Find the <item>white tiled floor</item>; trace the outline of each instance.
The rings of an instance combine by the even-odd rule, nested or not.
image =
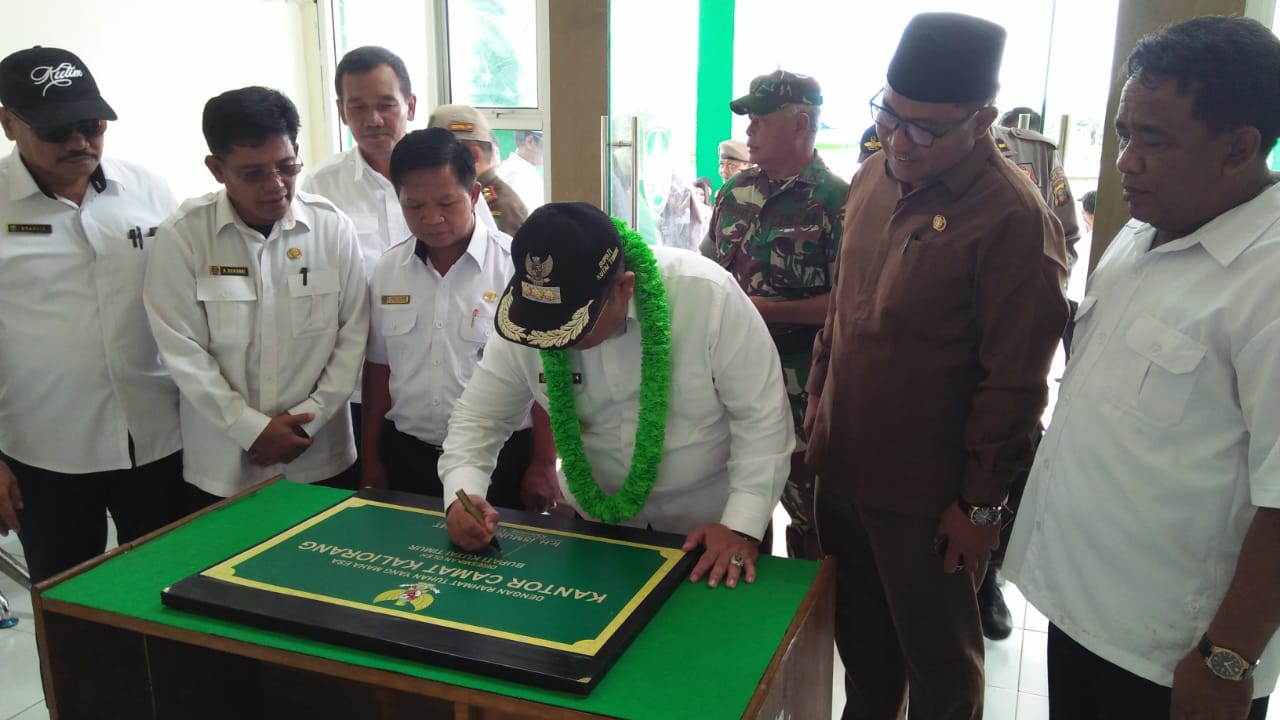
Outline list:
[[[1010,638],[997,643],[987,642],[987,683],[985,719],[990,720],[1048,720],[1047,682],[1045,656],[1047,621],[1036,609],[1028,604],[1016,587],[1006,583],[1004,593],[1014,619],[1015,628]],[[8,577],[0,574],[0,592],[4,593],[19,619],[19,624],[13,628],[0,631],[0,720],[47,720],[49,716],[44,704],[38,668],[34,621],[29,594]],[[844,706],[843,668],[837,655],[834,676],[833,717],[838,718]],[[785,552],[782,548],[786,518],[785,512],[779,508],[775,525],[775,551]],[[0,547],[21,558],[21,547],[13,534],[0,538]],[[1274,699],[1267,720],[1280,720],[1280,695]]]

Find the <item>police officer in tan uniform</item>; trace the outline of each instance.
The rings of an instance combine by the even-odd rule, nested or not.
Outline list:
[[[1081,236],[1074,201],[1055,142],[1034,129],[1017,127],[1019,117],[1029,115],[1032,127],[1041,127],[1039,115],[1027,107],[1010,110],[1001,119],[1001,125],[993,125],[990,130],[998,150],[1036,185],[1049,208],[1062,224],[1066,241],[1068,272],[1079,257],[1075,246]],[[1000,546],[992,554],[986,575],[977,595],[984,636],[992,640],[1003,640],[1012,633],[1012,619],[999,586],[997,576],[1012,529],[1010,524],[1002,533]],[[1027,472],[1021,472],[1011,485],[1009,505],[1016,510],[1027,479]],[[1037,442],[1043,428],[1037,428]]]
[[[719,172],[722,182],[727,182],[732,177],[746,168],[752,167],[753,163],[750,161],[749,150],[745,142],[731,139],[720,142],[718,147],[719,159]]]
[[[518,194],[503,180],[498,176],[497,144],[489,124],[482,114],[473,107],[459,104],[440,105],[430,115],[428,127],[448,129],[470,148],[475,159],[477,179],[481,186],[482,195],[488,205],[498,229],[512,236],[519,229],[528,215],[528,210]]]
[[[1017,128],[1015,116],[1012,120],[1015,126],[993,125],[991,131],[1000,152],[1026,174],[1039,189],[1051,211],[1062,224],[1067,244],[1069,271],[1078,257],[1076,245],[1080,237],[1079,225],[1073,196],[1063,169],[1061,158],[1053,141],[1036,130]],[[1032,124],[1038,124],[1038,115],[1032,112]],[[1010,121],[1010,115],[1016,110],[1005,115],[1001,122]]]

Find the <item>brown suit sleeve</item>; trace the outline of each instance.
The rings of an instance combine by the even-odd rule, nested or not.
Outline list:
[[[1063,290],[1066,274],[1065,241],[1060,227],[1040,208],[1027,208],[1010,214],[1004,223],[993,229],[994,238],[980,252],[975,283],[975,319],[981,337],[978,352],[984,376],[975,393],[964,433],[967,461],[962,481],[962,497],[971,503],[998,504],[1005,500],[1013,475],[1029,466],[1032,453],[1031,438],[1047,400],[1046,378],[1067,318],[1067,304]]]

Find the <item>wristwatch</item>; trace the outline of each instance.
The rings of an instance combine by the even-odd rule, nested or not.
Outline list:
[[[969,503],[962,498],[958,498],[957,503],[960,509],[968,518],[972,524],[978,527],[989,527],[999,524],[1006,509],[1001,505],[977,505]]]
[[[1202,635],[1198,645],[1198,649],[1209,669],[1218,677],[1226,680],[1241,681],[1252,677],[1258,665],[1258,661],[1251,663],[1238,653],[1232,650],[1213,644],[1206,634]]]

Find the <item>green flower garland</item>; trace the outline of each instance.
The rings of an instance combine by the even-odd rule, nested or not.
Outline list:
[[[591,516],[608,523],[618,523],[631,519],[642,509],[654,485],[663,456],[670,387],[670,315],[665,292],[653,253],[638,233],[629,229],[623,221],[613,218],[622,238],[626,268],[635,273],[635,290],[641,333],[641,375],[638,424],[630,470],[620,490],[614,496],[606,495],[594,479],[592,468],[584,450],[574,394],[569,353],[565,350],[541,350],[553,434],[570,490],[582,509]]]

